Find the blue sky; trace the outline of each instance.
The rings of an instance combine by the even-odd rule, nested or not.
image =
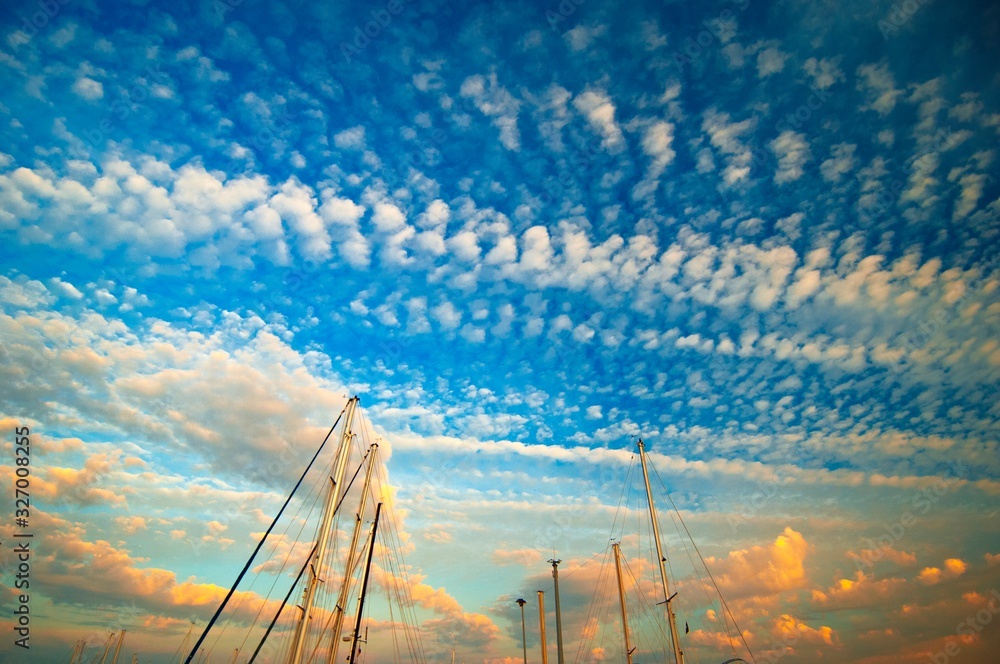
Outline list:
[[[33,603],[46,657],[66,658],[77,640],[102,641],[106,626],[128,626],[129,646],[154,661],[168,661],[192,621],[205,622],[214,587],[225,586],[350,394],[359,394],[371,439],[382,439],[384,468],[428,655],[445,660],[453,647],[468,661],[513,662],[521,650],[516,598],[550,582],[545,561],[558,553],[567,572],[567,637],[586,659],[621,659],[615,648],[586,640],[617,628],[611,619],[588,623],[586,609],[639,435],[728,595],[754,651],[787,661],[924,662],[938,653],[984,663],[1000,643],[996,622],[969,636],[954,626],[990,607],[1000,558],[997,378],[1000,361],[997,152],[999,11],[989,3],[598,3],[432,3],[85,3],[12,3],[0,12],[0,342],[4,430],[27,423],[37,435],[34,509],[44,536]],[[693,627],[686,648],[705,662],[725,659],[708,606],[681,593],[681,609]],[[900,538],[890,535],[907,512],[916,517]],[[7,471],[14,455],[12,433],[4,437]]]

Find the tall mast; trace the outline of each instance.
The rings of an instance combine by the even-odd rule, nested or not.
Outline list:
[[[334,512],[342,486],[352,438],[351,428],[354,414],[359,399],[356,395],[350,399],[346,408],[344,425],[341,434],[335,471],[331,481],[318,536],[316,553],[310,566],[310,577],[303,601],[302,613],[297,627],[288,664],[300,664],[308,631],[308,625],[318,583],[320,579],[321,567],[325,559]]]
[[[349,660],[350,664],[355,664],[355,659],[357,651],[357,646],[360,639],[360,629],[363,616],[363,608],[366,591],[370,575],[370,571],[373,554],[376,544],[376,538],[377,530],[382,504],[380,501],[377,505],[371,532],[371,537],[369,545],[367,560],[360,590],[357,613],[355,628],[352,643],[352,650]]]
[[[639,438],[638,445],[653,532],[664,595],[664,601],[668,618],[672,645],[676,664],[683,664],[683,654],[681,650],[675,620],[675,616],[671,605],[674,595],[670,595],[667,576],[665,568],[665,559],[662,552],[659,530],[648,474],[644,444]]]
[[[544,599],[544,593],[541,589],[537,591],[539,606],[540,633],[541,645],[541,650],[542,664],[548,664],[547,648],[545,626]]]
[[[115,636],[115,632],[111,632],[106,642],[105,648],[99,661],[99,664],[105,664],[107,656],[110,650],[112,642]]]
[[[112,659],[111,664],[117,664],[117,659],[119,655],[125,636],[126,630],[122,629],[120,633],[119,637]]]
[[[558,664],[564,664],[564,660],[562,631],[560,601],[559,596],[558,571],[558,564],[562,561],[557,559],[550,559],[548,562],[552,563],[553,570],[555,606],[556,618],[557,640],[557,648]]]
[[[619,543],[616,542],[612,544],[614,554],[619,595],[625,648],[627,664],[632,664],[632,654],[633,650],[630,643],[630,635],[628,625],[625,598],[624,590],[622,580]]]
[[[72,656],[69,664],[77,664],[79,658],[82,654],[83,650],[85,646],[85,640],[79,640],[76,645]]]
[[[339,597],[333,610],[335,615],[331,632],[331,641],[328,653],[328,664],[333,664],[336,660],[340,642],[340,634],[343,627],[344,613],[351,582],[356,564],[360,561],[355,560],[363,523],[363,516],[365,509],[373,470],[375,466],[378,444],[374,442],[369,449],[369,457],[358,509],[356,516],[356,521],[352,538],[348,551],[346,567]]]

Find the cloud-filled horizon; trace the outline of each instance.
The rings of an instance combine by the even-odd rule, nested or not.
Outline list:
[[[0,408],[3,495],[15,496],[17,428],[31,430],[31,651],[18,647],[14,502],[1,530],[0,654],[11,661],[68,661],[82,639],[87,657],[101,653],[110,631],[127,633],[121,658],[175,662],[212,613],[350,396],[359,395],[361,415],[351,474],[366,443],[379,442],[376,484],[389,516],[375,558],[365,654],[374,661],[412,659],[413,642],[426,660],[513,664],[522,658],[520,598],[525,599],[528,660],[540,661],[537,590],[545,590],[549,654],[556,658],[550,559],[559,559],[566,656],[574,661],[625,661],[610,542],[621,540],[638,654],[667,657],[657,574],[637,471],[636,440],[644,439],[654,471],[682,641],[688,661],[719,662],[735,655],[760,662],[991,662],[1000,648],[1000,398],[1000,189],[996,178],[1000,104],[996,67],[1000,9],[989,3],[891,2],[803,3],[504,2],[64,2],[14,2],[0,11]],[[245,662],[253,646],[240,630],[276,608],[313,544],[319,480],[259,564],[212,656]],[[673,500],[731,611],[706,596],[703,570],[667,506]],[[280,660],[293,628],[287,616],[265,658]],[[334,551],[343,556],[354,517],[341,515]],[[331,598],[314,620],[333,616]]]

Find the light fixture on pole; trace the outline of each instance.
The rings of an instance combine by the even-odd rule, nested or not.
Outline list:
[[[526,634],[525,625],[524,606],[527,602],[523,598],[519,598],[515,601],[520,607],[521,611],[522,633],[523,664],[527,664],[526,645]]]

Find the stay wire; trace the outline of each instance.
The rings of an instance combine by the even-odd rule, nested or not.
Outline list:
[[[249,662],[253,662],[273,628],[292,593],[298,585],[313,556],[316,552],[318,548],[319,542],[316,542],[300,569],[296,578],[262,638]],[[356,479],[360,471],[361,465],[355,472],[343,493],[334,508],[334,513],[338,512],[347,493]]]
[[[599,552],[589,560],[591,561],[599,555],[604,554],[605,558],[599,571],[598,579],[593,591],[584,624],[585,627],[590,624],[592,616],[600,610],[599,606],[598,595],[603,600],[606,594],[605,583],[604,579],[608,568],[608,551],[611,547],[610,542],[603,551]],[[596,633],[587,640],[582,639],[579,643],[576,655],[576,661],[582,661],[582,656],[584,649],[590,646],[596,636]],[[581,566],[576,569],[583,568]]]
[[[306,504],[310,504],[307,514],[313,513],[323,493],[316,489],[325,484],[325,481],[315,481],[303,501],[301,501],[281,535],[286,536]],[[259,578],[260,572],[254,574],[253,580],[240,597],[236,605],[230,614],[226,622],[218,632],[207,654],[210,656],[226,631],[232,623],[247,597],[247,593],[251,590]],[[292,546],[286,554],[278,571],[274,574],[272,583],[264,600],[269,599],[294,550]],[[262,602],[240,646],[240,651],[242,651],[267,603]],[[306,526],[308,519],[303,519],[300,524],[294,540],[299,541]],[[278,543],[276,542],[270,551],[269,556],[274,554],[277,550]],[[331,462],[331,471],[335,458]],[[326,475],[330,474],[329,469]]]
[[[408,573],[405,562],[402,557],[402,544],[396,521],[396,516],[390,505],[385,536],[387,544],[389,571],[393,586],[398,599],[401,612],[401,621],[408,650],[412,658],[421,662],[425,660],[422,644],[416,626],[415,603],[412,598]]]
[[[240,597],[236,605],[228,617],[224,625],[218,630],[215,638],[208,650],[206,654],[210,657],[223,635],[232,623],[246,598],[248,593],[261,574],[258,573],[254,575],[254,580],[247,589]],[[281,567],[275,575],[271,586],[265,599],[269,599],[285,566],[294,550],[290,549],[285,555],[285,560]],[[245,644],[265,607],[266,602],[262,602],[254,619],[241,644],[240,649],[242,651]],[[313,496],[314,487],[306,497],[305,502],[311,497],[313,497],[312,506],[309,511],[311,513],[315,508],[320,496],[319,492]],[[303,521],[299,528],[296,538],[296,542],[304,530],[306,523],[307,522]],[[293,518],[301,511],[302,506],[301,503]],[[286,528],[283,534],[287,534],[291,524]],[[276,548],[271,551],[272,555]]]
[[[185,664],[189,664],[227,604],[252,563],[254,558],[261,548],[297,489],[299,487],[318,456],[329,439],[340,420],[346,410],[346,405],[328,432],[319,448],[316,452],[297,483],[253,552],[226,596],[216,611],[185,661]]]
[[[657,473],[657,478],[679,519],[707,573],[712,583],[719,595],[721,603],[729,614],[738,633],[752,660],[756,664],[756,660],[736,620],[735,616],[730,609],[721,590],[716,582],[688,528],[676,507],[671,496]]]

